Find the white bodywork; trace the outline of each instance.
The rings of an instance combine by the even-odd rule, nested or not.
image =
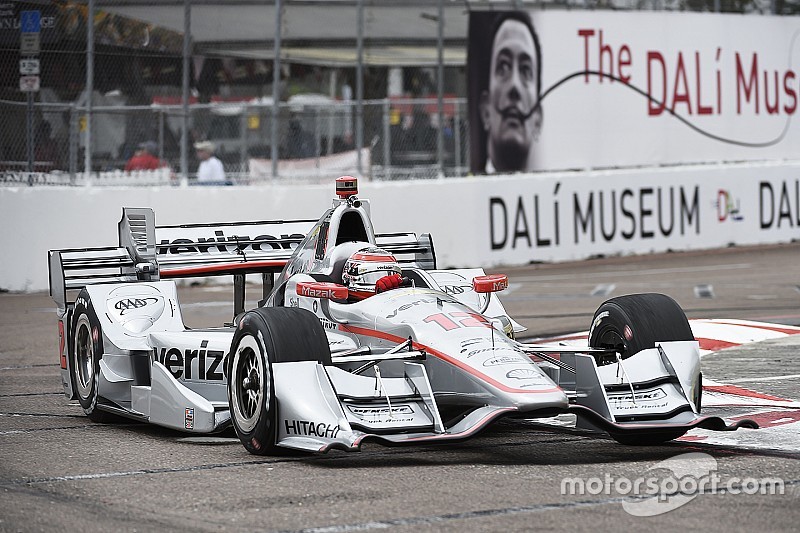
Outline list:
[[[308,221],[268,222],[225,226],[216,241],[199,237],[215,226],[200,229],[176,227],[161,231],[162,243],[156,244],[153,213],[148,210],[126,210],[120,229],[120,248],[103,250],[103,261],[121,261],[112,283],[94,283],[85,275],[68,276],[68,270],[98,260],[96,251],[51,251],[51,292],[58,305],[66,343],[62,342],[62,381],[67,397],[74,397],[70,333],[74,308],[65,295],[74,288],[95,312],[103,335],[103,354],[99,366],[99,408],[175,429],[201,433],[216,432],[229,424],[227,359],[235,329],[234,325],[213,329],[187,330],[183,324],[174,282],[160,277],[203,274],[281,271],[264,307],[302,307],[317,316],[327,336],[331,354],[330,365],[314,361],[271,363],[276,402],[277,445],[304,450],[355,449],[367,438],[391,444],[465,439],[501,416],[547,417],[575,410],[581,425],[617,432],[689,427],[705,423],[693,399],[699,398],[700,374],[697,342],[665,342],[621,360],[597,367],[597,350],[521,344],[510,337],[524,329],[509,317],[496,294],[477,294],[471,280],[484,274],[482,269],[436,270],[431,237],[409,234],[375,235],[367,201],[338,199],[315,225]],[[341,264],[362,245],[382,246],[398,256],[410,285],[351,303],[298,295],[298,283],[319,281],[341,283]],[[535,355],[544,353],[551,362],[541,362]]]

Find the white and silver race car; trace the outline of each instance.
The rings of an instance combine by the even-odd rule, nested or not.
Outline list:
[[[682,309],[669,297],[658,294],[626,295],[602,303],[592,319],[588,348],[527,344],[514,339],[524,329],[507,314],[497,294],[509,285],[506,275],[486,275],[482,269],[438,270],[430,235],[374,233],[368,201],[357,198],[357,180],[346,176],[336,180],[337,198],[319,220],[270,221],[204,225],[156,226],[153,210],[124,208],[117,247],[49,251],[50,292],[58,307],[62,382],[67,398],[77,399],[90,419],[100,421],[115,414],[189,432],[218,432],[232,425],[248,452],[262,455],[283,447],[320,453],[331,449],[356,450],[365,441],[394,445],[466,440],[500,417],[543,418],[574,413],[579,427],[603,431],[624,444],[654,444],[677,438],[693,427],[724,431],[756,426],[748,420],[729,426],[721,418],[700,416],[702,387],[698,347]],[[188,329],[183,323],[174,277],[233,275],[235,319],[213,329]],[[343,281],[345,264],[357,252],[375,246],[399,260],[404,285],[355,302]],[[245,274],[262,274],[265,296],[256,309],[244,311]]]

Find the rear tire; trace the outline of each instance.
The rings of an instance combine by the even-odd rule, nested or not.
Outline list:
[[[687,319],[681,307],[671,297],[661,294],[650,293],[626,295],[611,299],[602,304],[594,314],[589,336],[589,346],[595,348],[608,348],[616,350],[624,360],[642,350],[655,347],[656,342],[695,340]]]
[[[88,418],[95,422],[104,422],[113,418],[111,414],[98,410],[99,393],[98,386],[100,369],[99,362],[103,354],[103,335],[101,326],[96,316],[88,294],[84,291],[79,296],[76,302],[73,314],[73,329],[71,337],[73,343],[71,353],[71,378],[73,382],[73,388],[80,404]]]
[[[238,324],[228,356],[228,396],[232,425],[245,448],[254,455],[266,455],[276,452],[277,414],[272,364],[281,362],[314,361],[330,365],[330,353],[326,335],[316,316],[309,311],[297,308],[259,308],[246,313]]]

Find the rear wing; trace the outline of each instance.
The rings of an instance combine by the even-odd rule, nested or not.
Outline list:
[[[312,228],[316,220],[280,220],[214,224],[195,224],[155,227],[155,250],[161,278],[175,278],[213,275],[279,272],[289,260],[295,248]]]
[[[406,264],[414,264],[418,267],[424,270],[431,270],[436,269],[436,259],[435,252],[431,235],[427,233],[422,234],[418,237],[413,233],[386,233],[376,235],[376,245],[380,248],[385,250],[393,254],[401,265]]]
[[[244,302],[244,275],[250,273],[274,274],[281,271],[291,256],[295,247],[312,228],[317,220],[269,221],[211,224],[193,224],[156,227],[154,210],[147,208],[124,208],[122,218],[118,224],[119,246],[111,247],[53,250],[48,252],[50,293],[61,315],[83,287],[94,284],[151,281],[168,278],[234,275],[235,285],[235,309]]]

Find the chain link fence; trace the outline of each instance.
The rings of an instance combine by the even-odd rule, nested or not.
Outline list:
[[[271,126],[274,111],[271,102],[250,102],[190,105],[189,122],[193,138],[211,141],[231,184],[244,184],[276,179],[310,180],[330,178],[332,172],[356,172],[373,179],[439,178],[441,168],[438,163],[438,116],[436,99],[401,98],[364,101],[364,144],[360,172],[353,136],[356,107],[354,103],[319,102],[312,105],[291,99],[279,105],[277,141],[280,161],[277,177],[272,175],[271,156]],[[54,173],[48,178],[31,178],[26,168],[24,135],[15,136],[0,163],[1,183],[83,183],[92,178],[95,183],[164,183],[164,170],[151,173],[140,171],[130,180],[124,179],[132,171],[126,167],[134,155],[146,143],[175,184],[180,166],[180,135],[183,111],[180,105],[156,104],[148,106],[94,106],[92,122],[96,137],[93,143],[92,176],[87,176],[84,167],[86,108],[71,104],[45,104],[36,102],[34,109],[37,134],[34,140],[34,173]],[[444,99],[444,121],[443,176],[458,176],[467,173],[469,144],[466,99]],[[25,124],[26,104],[0,101],[0,114],[19,124]],[[196,170],[198,162],[193,151],[189,166]]]
[[[59,0],[0,2],[0,114],[4,127],[0,129],[0,170],[6,183],[15,181],[48,182],[64,181],[67,174],[72,183],[85,171],[88,131],[92,130],[90,152],[93,172],[109,171],[131,156],[139,144],[147,140],[158,140],[158,112],[151,108],[153,90],[180,97],[183,36],[172,31],[108,12],[100,7],[94,10],[91,27],[88,2]],[[91,100],[88,88],[89,42],[93,43]],[[49,178],[21,176],[29,170],[54,173]],[[175,140],[164,138],[161,145],[168,150],[177,144]],[[95,38],[87,38],[90,28]]]
[[[191,11],[180,13],[181,3],[138,0],[99,0],[89,1],[35,0],[0,3],[0,183],[181,183],[185,175],[193,184],[200,162],[192,144],[209,140],[223,164],[227,183],[240,184],[269,180],[308,181],[346,172],[383,180],[462,176],[467,174],[470,142],[466,108],[465,29],[453,30],[465,18],[463,3],[444,2],[443,114],[439,115],[437,56],[437,1],[336,2],[284,1],[282,10],[277,10],[275,1],[232,1],[222,14],[214,2],[187,2]],[[692,0],[520,1],[471,3],[469,8],[522,9],[536,8],[678,10],[792,14],[800,12],[800,0]],[[315,23],[330,26],[362,18],[365,46],[356,53],[354,34],[307,46]],[[244,45],[219,39],[231,27],[256,36]],[[284,39],[279,70],[275,73],[271,50],[276,34]],[[146,20],[149,11],[166,7],[179,10],[155,24]],[[149,169],[131,169],[131,160],[148,152]],[[26,27],[23,12],[39,12],[37,27]],[[402,56],[412,44],[417,47],[413,61]],[[386,26],[385,11],[403,18]],[[187,27],[193,41],[183,39]]]

